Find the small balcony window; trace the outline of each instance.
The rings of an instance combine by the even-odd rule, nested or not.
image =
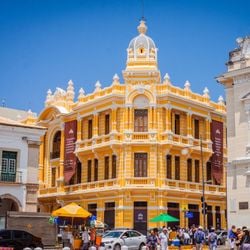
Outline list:
[[[61,131],[57,131],[55,135],[54,134],[52,149],[51,155],[51,159],[55,159],[60,157],[60,153],[61,137]]]
[[[137,132],[147,132],[148,130],[148,110],[146,109],[136,109],[134,112],[134,131]]]
[[[17,152],[7,151],[3,151],[2,154],[2,166],[0,179],[1,181],[12,182],[16,182],[17,157]]]

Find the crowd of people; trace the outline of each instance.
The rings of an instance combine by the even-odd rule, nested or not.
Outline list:
[[[201,226],[197,227],[196,228],[194,224],[190,229],[180,228],[168,228],[164,226],[160,231],[156,228],[152,229],[147,237],[147,248],[150,250],[156,250],[158,245],[163,250],[167,250],[170,245],[176,246],[180,248],[183,245],[191,245],[195,246],[196,250],[201,250],[205,244],[208,245],[210,250],[216,250],[217,248],[218,234],[216,234],[215,229],[211,227],[209,231],[204,231]],[[249,230],[245,227],[237,229],[234,225],[228,232],[228,241],[230,246],[230,250],[250,250],[250,241]]]
[[[234,250],[235,248],[238,250],[250,250],[250,230],[243,226],[242,228],[236,228],[236,227],[234,224],[229,231],[228,237],[230,246],[230,250]]]

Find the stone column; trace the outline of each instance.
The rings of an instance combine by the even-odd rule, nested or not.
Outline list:
[[[125,130],[128,129],[129,125],[128,116],[128,109],[129,109],[127,105],[125,106],[124,119],[124,124],[125,124],[124,128]]]
[[[39,185],[41,188],[44,183],[44,158],[45,154],[44,156],[45,151],[44,153],[45,145],[45,135],[43,136],[41,136],[40,141],[41,141],[40,145],[39,154]]]
[[[152,109],[153,113],[153,119],[152,128],[155,129],[156,129],[156,121],[157,117],[156,110],[156,106],[155,104],[152,108],[154,109]]]
[[[111,117],[112,123],[111,128],[111,132],[117,132],[117,108],[115,104],[113,105],[112,106],[112,110]]]
[[[133,117],[132,113],[133,111],[132,106],[129,106],[128,109],[128,128],[129,130],[133,130],[132,117]]]
[[[246,105],[245,108],[247,124],[247,140],[246,151],[246,155],[249,156],[250,156],[250,104],[248,105]]]
[[[171,112],[172,108],[171,105],[167,105],[166,108],[166,131],[170,132],[171,130],[172,132],[171,125]]]
[[[60,153],[60,157],[59,170],[59,174],[58,185],[59,187],[63,187],[64,185],[64,153],[65,149],[64,145],[65,141],[64,129],[65,125],[63,122],[61,125],[61,136]]]
[[[187,114],[187,136],[189,137],[193,137],[192,128],[192,113],[190,110]]]
[[[210,127],[211,121],[211,117],[207,117],[205,121],[205,129],[206,133],[205,136],[205,140],[211,140],[211,134]]]
[[[82,119],[78,114],[77,121],[77,141],[83,140],[82,139]]]
[[[93,120],[93,137],[97,137],[98,135],[98,112],[96,111],[94,111],[93,114],[94,115]]]
[[[152,107],[149,107],[148,110],[148,130],[151,130],[152,128]]]

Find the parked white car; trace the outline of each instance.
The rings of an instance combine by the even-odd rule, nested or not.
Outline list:
[[[102,245],[107,249],[112,250],[121,250],[121,246],[125,245],[126,246],[127,246],[129,250],[141,250],[142,247],[146,245],[146,236],[137,231],[133,230],[112,230],[107,233],[103,235],[102,241]]]

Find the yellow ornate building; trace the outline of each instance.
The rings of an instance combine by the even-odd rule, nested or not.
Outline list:
[[[123,72],[124,83],[120,83],[118,75],[114,75],[112,85],[103,89],[98,81],[92,94],[85,95],[83,88],[79,90],[78,101],[74,101],[74,89],[73,82],[69,81],[67,91],[57,88],[53,95],[49,89],[44,109],[39,116],[38,124],[47,127],[47,133],[42,139],[40,150],[39,181],[40,188],[38,196],[40,211],[50,212],[62,205],[73,201],[78,203],[112,227],[125,227],[134,228],[144,232],[149,228],[163,225],[149,222],[151,218],[162,212],[166,212],[179,218],[181,227],[193,224],[203,224],[201,204],[202,191],[205,190],[205,199],[207,204],[206,225],[225,228],[226,224],[225,212],[226,208],[225,173],[226,151],[225,106],[222,98],[216,103],[210,100],[209,91],[205,88],[203,95],[193,93],[187,80],[183,89],[177,87],[172,84],[167,73],[162,82],[157,63],[157,49],[153,40],[146,35],[147,28],[143,20],[138,27],[139,35],[132,39],[127,50],[127,59],[126,68]],[[185,218],[185,211],[193,212],[191,218]]]

